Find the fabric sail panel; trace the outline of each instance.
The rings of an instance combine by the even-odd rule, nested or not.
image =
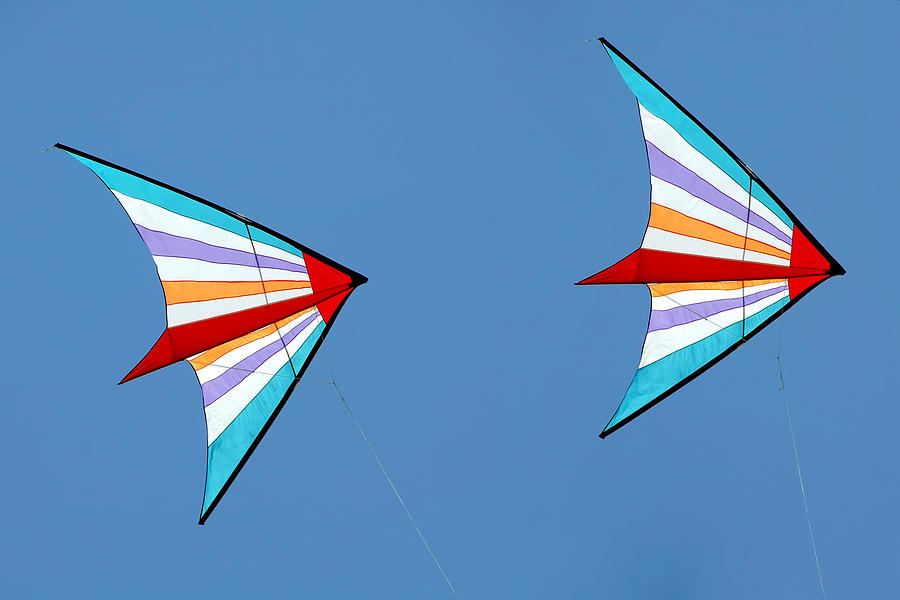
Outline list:
[[[159,341],[124,381],[186,358],[194,369],[202,390],[207,429],[208,454],[207,477],[200,522],[205,521],[271,424],[311,360],[341,305],[356,286],[366,282],[366,278],[253,221],[209,202],[103,160],[57,144],[97,174],[122,205],[154,259],[165,297],[167,326]]]
[[[649,285],[651,293],[651,318],[639,366],[622,403],[600,437],[606,436],[704,371],[777,316],[811,288],[829,276],[845,272],[794,218],[749,169],[705,127],[606,40],[601,39],[610,58],[637,100],[650,173],[650,218],[640,247],[614,265],[578,283],[583,284],[637,283]]]

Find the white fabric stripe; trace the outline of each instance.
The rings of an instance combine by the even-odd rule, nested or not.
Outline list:
[[[301,266],[305,266],[305,261],[298,255],[292,254],[274,246],[255,240],[251,240],[257,254],[287,261]]]
[[[697,342],[743,319],[743,307],[736,308],[688,323],[667,329],[648,332],[645,340],[639,367],[640,368],[652,363],[674,352]]]
[[[242,381],[211,404],[206,407],[206,411],[208,434],[208,444],[212,444],[215,440],[271,379],[276,372],[288,362],[288,353],[293,343],[289,345],[288,352],[280,351],[261,365],[258,371],[249,375]],[[303,331],[297,337],[305,340],[320,322],[321,318],[316,318],[305,327]]]
[[[304,296],[312,293],[310,288],[305,289],[289,290],[269,293],[267,298],[267,294],[262,293],[232,298],[224,298],[204,301],[190,302],[168,305],[167,310],[168,326],[170,327],[223,315],[267,304],[267,300],[273,302]]]
[[[265,294],[254,294],[246,296],[176,304],[167,306],[167,314],[168,326],[172,327],[252,308],[267,304]]]
[[[741,306],[694,321],[666,329],[649,332],[646,336],[639,368],[643,367],[707,337],[743,320],[745,316],[749,317],[789,296],[788,290],[762,299],[756,302],[745,307]],[[753,286],[746,295],[759,291],[763,286]]]
[[[648,227],[641,247],[649,249],[739,261],[744,260],[752,262],[785,266],[789,266],[789,260],[748,250],[745,252],[743,248],[736,248],[651,227]]]
[[[266,281],[282,280],[293,281],[309,281],[308,274],[278,269],[265,268],[261,269],[254,266],[249,266],[213,263],[198,259],[188,258],[153,256],[161,281],[228,281],[241,282],[245,281],[260,282],[260,272]]]
[[[200,241],[211,245],[251,252],[253,248],[248,238],[204,222],[178,214],[146,201],[128,196],[117,191],[112,190],[134,223],[150,229]]]
[[[739,235],[743,238],[746,234],[751,239],[765,243],[789,254],[792,248],[783,241],[752,225],[748,227],[747,222],[708,203],[692,195],[683,189],[651,175],[651,201],[655,203],[677,211],[692,218],[697,219]]]
[[[292,356],[297,352],[302,345],[310,336],[316,327],[323,322],[323,320],[316,309],[315,311],[316,317],[304,331],[292,340],[287,346],[288,353]],[[310,315],[304,315],[304,319],[308,317]]]
[[[218,437],[266,384],[273,378],[275,373],[288,362],[288,355],[282,348],[261,365],[258,371],[250,374],[234,387],[210,405],[205,407],[208,437],[208,445],[212,444]]]
[[[672,127],[668,123],[649,112],[646,108],[639,104],[639,109],[645,138],[667,155],[673,158],[722,192],[746,207],[748,206],[748,192],[704,155],[692,146]],[[789,236],[792,233],[787,226],[767,209],[763,212],[755,212],[768,220],[776,227]]]
[[[761,217],[774,225],[787,236],[792,239],[793,229],[789,230],[782,220],[775,215],[766,205],[761,202],[753,195],[751,198],[751,210]],[[754,186],[755,190],[758,186]]]
[[[746,312],[746,319],[765,309],[779,301],[789,297],[789,289],[782,292],[759,300],[745,306]]]
[[[747,286],[743,289],[739,287],[732,290],[713,290],[703,289],[679,291],[666,295],[652,297],[652,310],[665,310],[679,306],[685,306],[702,302],[737,298],[770,289],[786,285],[786,280],[779,280],[779,282]]]

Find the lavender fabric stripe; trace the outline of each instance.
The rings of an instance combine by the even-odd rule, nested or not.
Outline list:
[[[250,252],[208,244],[200,241],[146,228],[140,225],[134,224],[153,256],[160,256],[197,259],[219,264],[229,264],[254,267],[274,268],[303,273],[307,273],[307,268],[281,259],[264,256],[258,256],[259,264],[256,255]]]
[[[314,312],[294,327],[280,339],[265,346],[239,362],[214,379],[208,381],[201,386],[204,400],[204,406],[208,406],[237,385],[278,352],[283,350],[310,323],[318,316],[318,311]]]
[[[742,297],[718,300],[713,300],[677,307],[670,309],[652,311],[648,332],[665,329],[699,320],[729,310],[740,307],[786,291],[789,288],[785,285],[779,287],[761,291]]]
[[[665,154],[649,141],[645,139],[647,147],[650,169],[652,175],[684,190],[721,210],[742,220],[746,220],[748,212],[747,208],[709,183],[673,158]],[[749,218],[750,224],[772,235],[778,239],[790,245],[791,238],[764,218],[751,211]]]

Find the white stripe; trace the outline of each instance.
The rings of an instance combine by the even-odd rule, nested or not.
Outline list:
[[[746,310],[746,317],[744,318],[754,315],[779,301],[789,297],[789,290],[784,291],[759,300],[745,306]]]
[[[773,224],[790,238],[792,239],[793,230],[786,227],[782,220],[775,215],[769,208],[754,196],[751,199],[751,211],[764,219]]]
[[[702,153],[689,144],[671,125],[649,112],[646,108],[639,104],[639,109],[645,138],[664,153],[692,171],[716,188],[738,202],[744,207],[748,206],[748,192]],[[767,218],[771,215],[771,224],[790,236],[792,231],[785,224],[766,209],[766,213],[756,213]]]
[[[742,237],[746,237],[765,243],[789,254],[791,250],[790,246],[772,235],[752,225],[748,225],[746,221],[722,210],[692,195],[686,191],[670,183],[651,175],[651,201],[655,203],[677,211],[689,217],[703,221],[731,232]]]
[[[305,261],[300,256],[293,254],[271,245],[255,240],[251,240],[257,254],[287,261],[300,266],[305,266]]]
[[[751,262],[785,266],[789,266],[789,260],[753,251],[746,250],[746,256],[743,248],[737,248],[701,239],[670,232],[652,227],[648,227],[641,247],[649,249],[739,261],[744,260]]]
[[[304,288],[300,289],[284,290],[266,293],[267,298],[270,303],[273,303],[288,299],[299,297],[312,294],[312,288]]]
[[[167,306],[167,315],[168,327],[172,327],[236,312],[265,305],[267,304],[265,294],[255,294],[233,298],[226,298],[203,301],[180,303]]]
[[[298,335],[287,345],[288,352],[292,357],[311,335],[317,326],[323,322],[323,319],[316,309],[316,318]],[[308,318],[309,315],[304,315],[304,318]]]
[[[295,345],[293,341],[288,347],[288,352],[280,351],[261,365],[257,372],[252,373],[206,408],[206,413],[208,429],[208,444],[212,444],[215,440],[271,379],[276,372],[288,362],[287,355]],[[322,319],[316,317],[297,337],[305,340]]]
[[[160,231],[178,236],[196,240],[216,246],[250,252],[254,251],[248,238],[207,223],[175,213],[152,203],[125,195],[115,190],[112,190],[134,223],[156,231]]]
[[[295,298],[311,294],[311,290],[308,288],[295,290],[285,290],[268,294],[268,301],[266,294],[255,294],[231,298],[225,298],[168,305],[167,312],[168,326],[171,327],[219,316],[264,305],[268,303]]]
[[[247,281],[260,282],[260,272],[266,280],[309,281],[308,274],[278,269],[265,268],[261,269],[254,266],[249,266],[213,263],[198,259],[188,258],[153,256],[161,281],[228,281],[243,282]]]
[[[208,445],[212,444],[215,440],[273,377],[276,372],[288,362],[288,357],[283,347],[260,366],[259,370],[250,374],[229,391],[205,408],[207,423]]]
[[[671,328],[649,332],[646,336],[639,368],[646,366],[692,344],[697,342],[730,326],[765,309],[788,296],[788,291],[784,291],[762,299],[744,307],[738,307]],[[765,286],[753,286],[760,289]],[[734,336],[736,342],[739,336]]]
[[[742,320],[743,316],[743,307],[736,308],[667,329],[648,332],[644,344],[639,368],[646,366],[670,354],[699,341],[730,326]],[[735,336],[734,341],[738,340],[739,336]]]

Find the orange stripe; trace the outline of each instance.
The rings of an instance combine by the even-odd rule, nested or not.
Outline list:
[[[197,370],[215,363],[219,359],[227,353],[238,348],[276,332],[276,327],[283,327],[292,321],[315,309],[312,307],[266,326],[260,329],[215,347],[189,360],[194,369]]]
[[[163,281],[162,283],[167,305],[227,298],[232,298],[278,291],[310,288],[310,281],[265,281],[265,291],[261,282],[235,282],[181,281]]]
[[[703,290],[733,290],[738,289],[744,286],[748,287],[776,283],[784,283],[787,279],[766,279],[764,280],[732,281],[716,282],[674,283],[649,284],[649,286],[652,297],[658,297],[684,291]]]
[[[746,240],[746,249],[790,261],[790,254],[767,244],[734,233],[725,229],[685,215],[679,212],[659,204],[651,203],[651,213],[649,226],[674,233],[738,248],[743,248]]]

